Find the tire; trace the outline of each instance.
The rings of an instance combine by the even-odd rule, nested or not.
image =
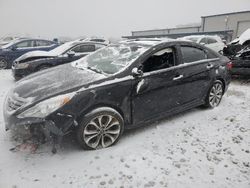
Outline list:
[[[210,88],[206,98],[206,101],[205,106],[209,108],[213,108],[217,107],[220,103],[224,93],[224,87],[223,83],[219,80],[216,80],[213,84],[211,88]]]
[[[113,145],[117,143],[121,136],[123,132],[124,128],[124,121],[121,115],[115,110],[111,108],[107,107],[102,107],[96,109],[85,115],[81,121],[80,121],[78,129],[76,129],[76,133],[78,142],[82,147],[83,149],[88,150],[92,150],[105,148]]]
[[[5,69],[9,68],[8,67],[8,63],[7,62],[4,58],[0,58],[0,70]]]

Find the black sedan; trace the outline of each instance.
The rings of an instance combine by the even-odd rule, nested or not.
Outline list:
[[[250,48],[247,48],[239,52],[238,53],[235,57],[232,58],[232,67],[231,71],[232,75],[243,76],[250,77]]]
[[[13,65],[12,68],[12,72],[15,79],[18,80],[23,77],[35,72],[45,69],[77,60],[83,57],[96,50],[106,46],[106,44],[95,42],[91,42],[71,41],[73,42],[68,42],[48,52],[40,51],[35,51],[27,53],[15,60]]]
[[[230,82],[229,69],[229,59],[205,47],[195,43],[173,40],[158,40],[143,39],[128,41],[106,47],[72,63],[38,72],[19,81],[9,93],[4,106],[4,115],[6,130],[24,127],[34,132],[43,132],[48,138],[52,135],[60,138],[71,131],[76,131],[79,143],[85,149],[96,149],[108,147],[116,143],[122,135],[124,129],[134,128],[179,112],[202,105],[213,108],[219,105],[223,95],[227,89]]]

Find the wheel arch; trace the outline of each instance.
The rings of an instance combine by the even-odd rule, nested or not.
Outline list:
[[[225,92],[226,84],[225,80],[221,77],[217,77],[215,81],[218,80],[222,82],[223,86],[223,95]]]
[[[77,122],[79,122],[83,119],[85,115],[96,109],[101,108],[106,108],[104,107],[110,108],[118,112],[122,117],[124,121],[124,123],[128,121],[127,120],[124,113],[122,109],[114,105],[105,103],[98,103],[100,104],[96,104],[92,106],[81,112],[81,113],[76,119]]]

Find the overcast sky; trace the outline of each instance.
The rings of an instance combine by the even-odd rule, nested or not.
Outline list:
[[[131,35],[131,31],[137,30],[154,29],[169,28],[184,24],[200,22],[201,16],[225,13],[239,11],[250,10],[250,0],[0,0],[0,36],[11,35],[28,35],[36,37],[54,38],[60,36],[68,36],[72,37],[85,36],[90,36],[119,37],[125,35]]]

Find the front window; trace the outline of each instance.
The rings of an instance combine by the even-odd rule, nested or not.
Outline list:
[[[150,72],[163,69],[169,68],[174,66],[175,65],[174,50],[173,48],[166,48],[162,50],[161,50],[156,53],[155,53],[146,60],[143,64],[143,72]]]
[[[73,63],[72,65],[77,67],[78,68],[87,68],[94,71],[101,73],[108,74],[114,74],[122,70],[127,67],[144,52],[149,48],[136,45],[132,46],[126,45],[122,44],[124,45],[115,45],[104,48],[99,50],[88,56],[87,56],[79,61],[79,63]]]
[[[32,42],[33,41],[24,41],[22,42],[21,42],[17,44],[16,45],[17,48],[26,48],[33,47]]]

